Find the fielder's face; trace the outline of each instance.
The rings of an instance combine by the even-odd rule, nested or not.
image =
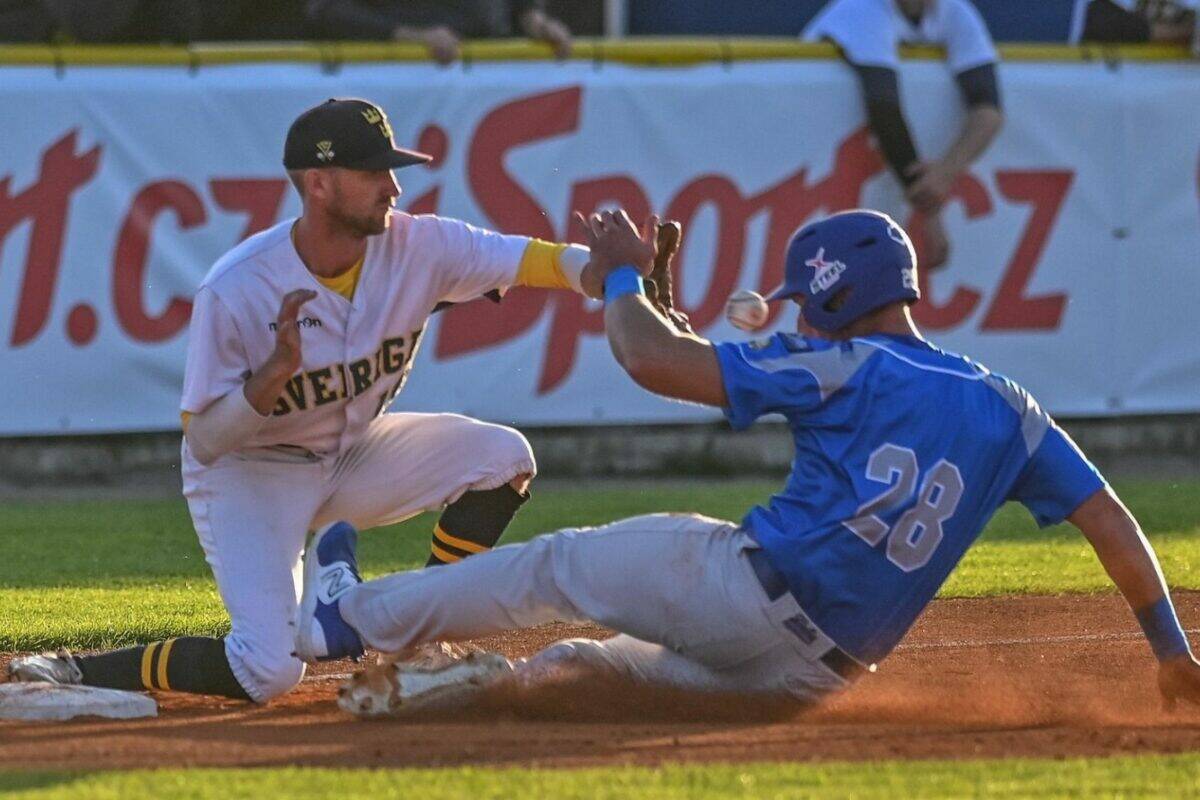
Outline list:
[[[330,180],[325,212],[330,218],[340,224],[350,233],[363,238],[383,233],[388,227],[395,200],[402,192],[390,170],[375,171],[329,168]]]

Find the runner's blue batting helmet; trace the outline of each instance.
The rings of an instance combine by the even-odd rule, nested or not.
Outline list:
[[[809,326],[825,332],[834,332],[872,311],[895,301],[913,302],[919,299],[915,253],[910,239],[901,227],[886,214],[869,210],[850,210],[801,227],[788,244],[784,284],[768,297],[767,301],[804,297],[802,313]]]

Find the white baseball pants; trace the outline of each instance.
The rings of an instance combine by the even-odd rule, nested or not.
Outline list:
[[[392,653],[429,641],[469,639],[553,621],[595,621],[622,634],[606,641],[572,640],[542,652],[550,660],[572,657],[611,669],[638,682],[706,691],[787,693],[808,701],[846,686],[846,681],[819,662],[830,641],[802,642],[783,623],[801,612],[790,592],[772,603],[753,572],[745,552],[758,546],[736,525],[696,515],[659,514],[632,518],[598,528],[566,529],[522,544],[505,546],[445,567],[396,574],[362,584],[341,597],[340,612],[370,646]]]
[[[528,441],[516,430],[452,414],[393,413],[373,421],[362,440],[335,459],[320,459],[279,449],[241,451],[225,456],[208,468],[191,460],[184,442],[184,490],[197,534],[232,622],[232,631],[226,638],[226,653],[234,675],[253,699],[262,702],[289,690],[303,678],[304,664],[293,656],[292,618],[301,592],[301,556],[307,532],[335,520],[347,520],[360,529],[398,522],[428,510],[436,510],[470,490],[496,489],[519,475],[537,472]]]

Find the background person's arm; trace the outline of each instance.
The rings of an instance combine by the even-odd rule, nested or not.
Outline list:
[[[909,170],[919,161],[907,122],[904,116],[900,100],[898,75],[895,70],[885,67],[851,65],[859,80],[861,93],[869,125],[889,166],[903,185],[908,186],[915,179],[909,175]]]
[[[1150,42],[1152,33],[1149,20],[1143,15],[1121,7],[1109,0],[1092,0],[1087,6],[1082,36],[1083,41],[1107,42],[1112,43],[1125,42]]]
[[[909,167],[908,176],[912,181],[908,187],[909,200],[918,208],[926,212],[936,211],[945,203],[955,181],[990,145],[1002,127],[1004,119],[1000,104],[998,82],[994,64],[985,64],[964,71],[955,77],[968,112],[965,123],[958,137],[942,157],[932,161],[918,163]]]
[[[571,31],[563,22],[547,14],[542,0],[525,0],[517,4],[516,13],[518,26],[524,34],[534,40],[544,42],[551,46],[557,58],[564,59],[570,56],[573,44]]]
[[[444,65],[458,59],[460,42],[454,31],[445,25],[425,26],[398,23],[394,16],[380,11],[371,5],[353,0],[309,0],[305,8],[306,21],[314,36],[320,39],[338,39],[412,42],[425,45],[434,59]]]

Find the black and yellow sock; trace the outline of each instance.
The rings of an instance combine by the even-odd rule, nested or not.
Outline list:
[[[465,492],[459,499],[447,506],[434,528],[431,545],[431,554],[425,567],[457,562],[470,555],[492,549],[521,506],[530,496],[528,492],[517,492],[509,483],[495,489]]]
[[[75,657],[82,674],[82,681],[85,685],[126,690],[165,690],[214,695],[246,700],[250,698],[233,674],[226,657],[223,639],[203,637],[178,637],[159,642],[102,653]]]

